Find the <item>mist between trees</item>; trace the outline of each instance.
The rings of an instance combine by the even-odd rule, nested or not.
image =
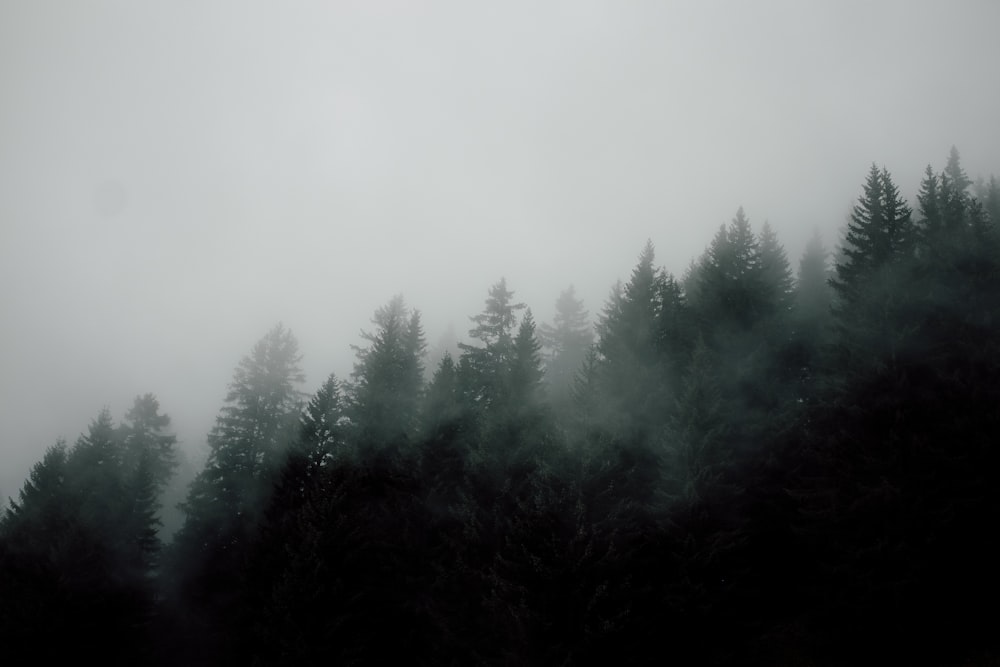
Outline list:
[[[398,296],[376,310],[349,377],[330,376],[314,396],[305,396],[296,337],[281,324],[267,332],[240,363],[207,441],[210,452],[202,470],[176,475],[175,440],[155,395],[139,396],[119,424],[103,410],[74,444],[54,443],[0,521],[0,629],[4,654],[46,663],[82,657],[110,664],[994,664],[1000,657],[993,605],[1000,591],[998,546],[992,536],[1000,508],[1000,183],[972,184],[953,150],[942,172],[927,169],[912,209],[886,169],[871,166],[841,239],[831,250],[815,235],[794,271],[776,234],[738,210],[681,277],[657,268],[652,242],[643,247],[628,282],[614,286],[595,323],[571,287],[558,296],[553,322],[539,324],[503,278],[488,288],[483,311],[470,318],[469,340],[428,366],[420,313]]]

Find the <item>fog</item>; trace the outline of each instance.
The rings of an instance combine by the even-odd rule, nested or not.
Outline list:
[[[399,292],[422,313],[430,346],[452,326],[460,337],[500,275],[544,323],[560,291],[571,283],[595,315],[615,281],[626,278],[647,238],[656,244],[657,262],[678,275],[742,205],[755,226],[769,219],[794,263],[816,226],[832,244],[872,162],[886,166],[911,199],[927,162],[939,169],[954,144],[970,177],[988,176],[1000,152],[1000,89],[996,85],[1000,7],[996,2],[544,3],[204,3],[0,2],[0,472],[0,496],[12,496],[32,463],[60,436],[72,441],[105,405],[118,419],[139,393],[155,392],[187,451],[200,451],[237,362],[270,326],[281,320],[300,340],[309,392],[332,371],[346,377],[353,361],[351,347],[375,310]]]

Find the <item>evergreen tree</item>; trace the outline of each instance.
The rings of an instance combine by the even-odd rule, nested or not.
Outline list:
[[[302,393],[296,388],[305,380],[299,366],[298,343],[292,333],[279,324],[267,333],[240,362],[236,369],[223,407],[208,438],[210,452],[205,468],[193,482],[185,508],[187,519],[184,532],[226,534],[235,529],[234,522],[249,530],[272,481],[272,476],[283,461],[286,449],[295,437]],[[229,539],[221,539],[215,547],[226,549]]]
[[[560,294],[556,302],[556,312],[552,324],[541,324],[540,339],[547,353],[545,363],[545,377],[553,403],[561,408],[567,406],[575,374],[583,363],[587,353],[593,343],[593,331],[582,301],[576,298],[574,288],[570,286]]]
[[[663,465],[667,481],[666,490],[671,503],[680,503],[689,510],[717,491],[726,457],[723,447],[726,439],[727,424],[723,414],[722,395],[712,367],[711,355],[704,342],[700,339],[695,348],[681,389],[675,401],[676,407],[665,431]]]
[[[463,352],[461,363],[463,388],[468,404],[479,410],[489,410],[493,404],[503,401],[514,351],[514,330],[518,323],[517,312],[526,308],[525,304],[513,301],[514,292],[508,289],[505,278],[491,287],[483,312],[471,318],[475,325],[469,332],[469,336],[481,342],[480,346],[462,343],[458,344]]]
[[[792,350],[793,363],[798,372],[800,399],[815,398],[816,385],[824,351],[832,341],[833,329],[832,310],[833,297],[828,264],[828,254],[819,231],[816,230],[807,245],[800,260],[794,295]]]
[[[513,341],[511,365],[508,376],[508,400],[514,412],[538,407],[541,399],[542,383],[544,376],[540,357],[541,345],[536,336],[536,326],[529,308],[520,322],[517,334]]]
[[[772,293],[768,293],[764,281],[760,245],[741,206],[728,227],[721,226],[700,262],[696,272],[697,280],[692,295],[695,308],[699,315],[703,332],[710,335],[706,342],[713,344],[717,340],[723,343],[736,333],[748,331],[775,306],[770,300],[778,298],[782,288],[778,285],[769,286]],[[775,242],[770,259],[772,273],[778,274],[782,270],[780,248]]]
[[[418,311],[410,312],[401,296],[396,296],[386,305],[377,310],[371,322],[378,327],[374,333],[362,332],[362,337],[370,343],[367,348],[355,347],[357,359],[348,393],[350,403],[349,416],[356,443],[362,446],[380,446],[403,443],[416,432],[423,380],[423,357],[426,346]]]
[[[33,466],[19,493],[18,501],[11,499],[0,523],[0,610],[0,639],[8,655],[33,655],[40,660],[64,658],[66,636],[81,620],[73,617],[78,610],[68,603],[70,596],[62,584],[76,559],[80,556],[75,537],[79,534],[76,502],[68,465],[68,450],[65,442],[59,441],[47,450],[42,460]],[[60,642],[52,642],[53,632],[61,636]],[[74,652],[79,655],[80,647],[75,645]]]
[[[929,253],[935,239],[940,235],[943,228],[943,218],[941,208],[940,182],[938,176],[933,171],[930,165],[926,166],[925,173],[917,197],[923,245],[922,252]]]
[[[760,278],[765,294],[765,301],[767,309],[772,317],[783,318],[789,314],[793,305],[795,293],[791,269],[785,251],[769,223],[765,221],[762,228],[759,241]]]
[[[598,335],[597,350],[600,355],[600,383],[604,401],[610,409],[612,430],[629,440],[644,442],[662,423],[668,389],[663,370],[663,358],[658,341],[663,275],[654,265],[655,252],[651,242],[647,241],[628,283],[613,290],[597,327]]]
[[[462,410],[458,369],[450,353],[445,352],[432,377],[424,396],[424,404],[421,412],[424,434],[429,435],[440,429],[453,424],[461,416]]]
[[[344,426],[342,421],[345,417],[345,409],[340,382],[332,372],[323,384],[307,404],[300,419],[301,434],[300,439],[301,448],[311,467],[317,468],[338,454],[344,446]]]
[[[583,362],[574,379],[571,393],[572,405],[571,435],[570,442],[582,445],[587,435],[592,434],[607,423],[604,418],[605,408],[601,393],[600,362],[600,356],[595,346],[591,346]]]
[[[954,233],[959,233],[966,227],[968,222],[967,218],[970,201],[967,191],[972,182],[968,177],[961,165],[959,151],[953,146],[950,151],[946,166],[940,177],[940,205],[943,231]]]
[[[33,466],[19,493],[17,501],[10,499],[0,526],[3,538],[13,535],[23,528],[32,527],[38,535],[51,535],[51,531],[44,529],[47,524],[55,531],[61,522],[59,516],[72,510],[75,504],[70,500],[69,489],[68,450],[65,442],[61,440],[47,450],[42,460]]]
[[[177,467],[176,436],[169,432],[170,416],[160,413],[159,401],[152,393],[136,397],[123,422],[118,428],[119,436],[122,442],[125,470],[137,477],[148,477],[148,483],[152,485],[157,495],[162,495]]]
[[[983,198],[984,207],[988,215],[994,229],[1000,229],[1000,183],[995,176],[991,175],[989,183]]]
[[[843,316],[867,292],[883,289],[888,272],[894,267],[912,257],[914,234],[910,209],[902,199],[887,170],[873,164],[863,188],[863,193],[853,208],[842,247],[843,260],[836,263],[836,275],[831,282],[837,293],[839,311]]]
[[[126,664],[149,659],[145,652],[154,609],[153,579],[159,550],[158,483],[154,480],[151,450],[137,450],[137,442],[127,440],[134,430],[115,427],[109,411],[104,408],[70,450],[59,442],[33,470],[21,493],[19,502],[13,502],[0,526],[0,582],[15,578],[23,583],[10,588],[0,583],[0,593],[11,610],[0,625],[14,629],[25,646],[34,644],[31,652],[47,660],[64,660],[72,654]],[[64,641],[42,647],[36,644],[41,631],[58,634]],[[8,651],[20,645],[7,643]]]
[[[245,556],[256,536],[265,509],[290,445],[297,439],[301,397],[298,387],[304,379],[299,364],[298,343],[292,333],[280,324],[269,331],[238,364],[224,405],[208,438],[210,453],[204,469],[197,475],[182,506],[187,519],[175,539],[170,558],[172,593],[196,612],[177,619],[195,642],[217,657],[232,649],[236,637],[240,586]]]

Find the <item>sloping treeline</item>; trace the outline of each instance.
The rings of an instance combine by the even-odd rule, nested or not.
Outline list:
[[[1000,501],[1000,184],[972,187],[954,150],[943,172],[927,170],[912,211],[885,169],[871,168],[833,261],[817,235],[794,273],[770,226],[754,230],[741,208],[680,279],[656,267],[652,243],[644,248],[628,282],[614,288],[595,327],[570,288],[559,297],[555,321],[539,326],[502,279],[493,286],[461,349],[427,370],[421,317],[398,297],[376,311],[350,378],[329,377],[314,397],[303,396],[296,338],[278,325],[241,361],[208,442],[211,452],[182,505],[186,522],[168,546],[157,539],[159,499],[173,469],[173,440],[154,396],[140,397],[120,426],[104,411],[72,447],[60,442],[46,453],[0,522],[0,625],[5,653],[27,652],[42,661],[87,655],[118,664],[972,664],[1000,657],[993,607],[1000,594],[1000,551],[994,536]]]

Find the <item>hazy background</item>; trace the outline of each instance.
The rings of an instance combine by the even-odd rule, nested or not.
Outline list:
[[[972,178],[1000,167],[1000,2],[584,2],[144,2],[0,0],[0,495],[14,495],[26,471],[60,435],[72,442],[104,405],[119,420],[137,393],[155,392],[187,450],[198,451],[222,401],[235,364],[280,319],[299,337],[310,392],[332,371],[346,377],[354,360],[350,348],[376,308],[398,292],[422,312],[432,347],[452,324],[460,337],[501,274],[544,322],[559,292],[572,282],[595,316],[616,279],[627,278],[647,237],[657,245],[658,262],[679,275],[741,204],[755,226],[770,219],[795,266],[812,228],[822,227],[831,246],[873,160],[888,167],[905,195],[912,198],[926,163],[940,170],[953,143]]]

